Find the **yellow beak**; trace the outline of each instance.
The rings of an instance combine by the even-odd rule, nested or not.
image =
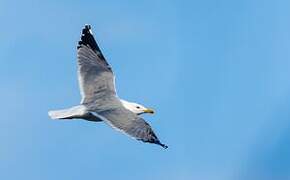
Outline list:
[[[145,111],[144,109],[144,113],[147,113],[154,114],[154,110],[150,109],[146,109]]]

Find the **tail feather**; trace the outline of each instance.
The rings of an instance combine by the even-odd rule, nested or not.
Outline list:
[[[59,110],[49,111],[48,114],[52,119],[66,119],[81,118],[87,114],[88,113],[85,107],[83,106],[77,106],[67,109]]]

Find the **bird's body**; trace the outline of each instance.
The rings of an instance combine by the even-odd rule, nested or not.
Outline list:
[[[161,143],[151,128],[149,124],[138,115],[145,113],[153,113],[152,110],[136,103],[132,103],[118,98],[115,86],[115,78],[112,69],[104,57],[93,36],[90,25],[86,25],[82,31],[82,35],[77,48],[78,50],[78,74],[80,89],[82,97],[81,104],[68,109],[52,111],[49,112],[49,116],[53,119],[82,119],[97,122],[104,122],[116,129],[138,140],[139,140],[160,145],[165,148],[167,148],[167,146]]]

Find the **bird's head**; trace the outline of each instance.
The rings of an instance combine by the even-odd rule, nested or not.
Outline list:
[[[145,113],[155,114],[154,113],[154,111],[152,109],[148,108],[145,107],[139,104],[125,101],[126,100],[121,100],[122,103],[125,108],[129,110],[138,115]]]

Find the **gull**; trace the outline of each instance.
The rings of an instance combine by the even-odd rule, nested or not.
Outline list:
[[[120,99],[117,95],[115,87],[115,77],[112,69],[103,55],[94,38],[90,25],[86,25],[82,30],[81,40],[78,42],[77,51],[78,73],[78,78],[82,99],[79,105],[67,109],[50,111],[48,113],[52,119],[81,119],[96,122],[104,122],[106,123],[115,129],[133,138],[147,143],[151,143],[159,145],[166,149],[168,146],[162,144],[150,126],[140,115],[144,113],[154,113],[154,111],[139,104]]]

